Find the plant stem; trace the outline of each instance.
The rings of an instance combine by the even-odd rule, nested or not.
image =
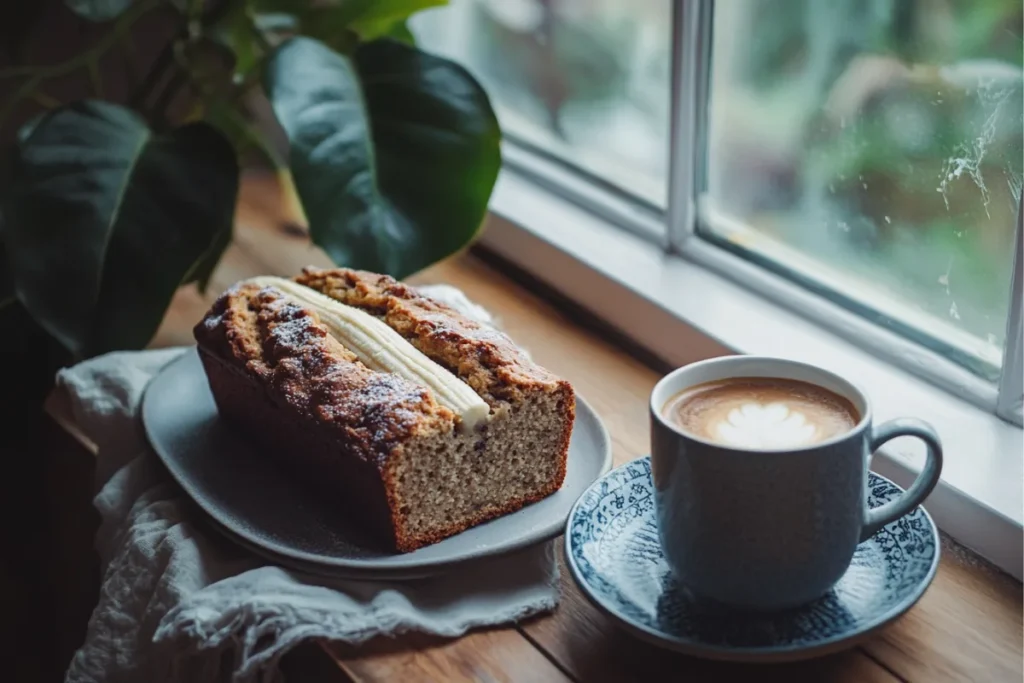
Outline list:
[[[150,111],[153,118],[160,121],[167,126],[171,126],[165,110],[167,109],[188,79],[188,75],[179,68],[172,73],[170,79],[157,98]]]
[[[60,106],[61,102],[55,98],[47,94],[41,90],[37,90],[29,94],[29,99],[48,109],[53,109]]]
[[[267,62],[271,54],[270,52],[266,52],[259,57],[245,76],[243,80],[232,88],[232,92],[228,97],[229,101],[236,102],[242,98],[254,86],[260,81],[265,63]]]
[[[261,29],[256,25],[254,16],[249,8],[245,8],[244,14],[248,28],[254,38],[259,45],[264,56],[274,51],[274,46],[269,42]]]
[[[162,80],[168,66],[172,61],[175,38],[166,44],[152,64],[143,82],[129,98],[129,105],[136,109],[141,110],[152,92],[154,87]]]
[[[208,112],[220,111],[230,130],[224,130],[224,126],[218,126],[222,131],[232,142],[240,156],[251,146],[255,147],[275,168],[281,168],[287,166],[286,160],[280,157],[252,127],[237,107],[237,92],[230,95],[218,93],[212,93],[204,88],[203,84],[191,78],[191,85],[194,91],[205,104]]]

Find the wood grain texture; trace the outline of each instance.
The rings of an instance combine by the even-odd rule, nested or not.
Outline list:
[[[456,683],[565,683],[572,681],[547,659],[544,654],[514,629],[493,629],[475,632],[456,640],[442,640],[418,634],[409,634],[393,641],[380,639],[359,647],[333,645],[327,647],[353,681],[401,681],[405,683],[425,683],[437,681]]]
[[[587,601],[569,577],[563,553],[559,559],[563,578],[563,596],[558,609],[551,615],[533,619],[520,627],[532,641],[549,653],[559,665],[577,680],[597,683],[642,682],[658,680],[684,680],[690,683],[760,680],[832,682],[839,683],[896,683],[899,679],[858,649],[810,661],[784,664],[740,664],[706,661],[671,652],[640,641],[619,628]]]
[[[536,618],[518,627],[477,632],[456,641],[440,641],[411,636],[357,648],[329,648],[345,680],[358,681],[544,681],[549,680],[608,681],[684,680],[689,681],[749,680],[912,682],[955,681],[1016,682],[1022,680],[1022,584],[979,563],[955,546],[948,544],[935,582],[917,608],[854,650],[815,661],[790,665],[742,666],[702,661],[658,650],[619,630],[583,597],[562,565],[563,600],[554,615]],[[570,381],[600,415],[611,432],[616,466],[648,453],[648,396],[660,373],[580,325],[470,254],[460,256],[438,265],[411,279],[417,283],[443,282],[457,286],[497,316],[502,327],[540,363]],[[273,183],[259,178],[244,182],[235,240],[217,271],[206,297],[189,287],[178,293],[154,345],[192,344],[191,327],[202,315],[215,295],[235,281],[256,274],[292,275],[305,265],[328,265],[327,259],[280,212],[278,191]]]
[[[1020,583],[979,560],[961,547],[944,538],[940,567],[934,582],[921,601],[896,624],[864,646],[867,651],[891,670],[908,680],[934,683],[975,681],[979,683],[998,682],[1018,682],[1024,679],[1022,668],[1022,587]]]

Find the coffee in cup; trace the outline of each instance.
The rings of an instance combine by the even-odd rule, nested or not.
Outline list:
[[[702,383],[685,389],[667,402],[663,411],[664,417],[692,435],[725,446],[773,450],[811,445],[848,432],[860,422],[860,415],[851,402],[838,394],[815,384],[783,378],[739,377]]]

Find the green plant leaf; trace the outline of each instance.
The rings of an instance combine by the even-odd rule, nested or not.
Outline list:
[[[200,293],[206,293],[211,278],[224,253],[230,245],[233,237],[233,215],[230,220],[223,221],[204,252],[195,262],[184,279],[184,283],[196,282]],[[237,195],[237,179],[235,191]],[[235,172],[237,178],[237,168]]]
[[[206,293],[210,280],[215,269],[232,240],[232,226],[229,222],[225,227],[216,234],[206,252],[196,261],[186,278],[185,283],[196,282],[200,293]]]
[[[115,18],[133,4],[134,0],[65,0],[66,6],[79,16],[94,22],[104,22]]]
[[[5,206],[4,238],[18,297],[38,323],[79,358],[112,349],[142,347],[149,341],[178,285],[197,272],[197,263],[219,244],[226,226],[232,221],[238,183],[238,166],[232,146],[212,127],[204,123],[189,124],[164,135],[154,135],[136,114],[108,102],[79,102],[47,114],[15,151],[13,180]]]
[[[293,33],[299,30],[299,22],[295,15],[281,12],[269,12],[254,15],[253,20],[254,25],[260,30],[268,33],[282,35]]]
[[[349,28],[357,33],[365,40],[372,40],[376,38],[386,36],[397,37],[393,33],[397,25],[401,24],[412,15],[422,10],[447,5],[448,0],[380,0],[372,1],[362,0],[351,4],[365,6],[350,21]]]
[[[351,5],[354,18],[354,23],[383,21],[390,24],[405,19],[418,12],[426,9],[448,5],[448,0],[351,0],[341,5]]]
[[[407,21],[403,20],[395,23],[388,28],[384,36],[397,40],[411,46],[416,46],[416,41],[415,36],[409,28]]]
[[[309,7],[301,12],[302,33],[316,39],[336,50],[347,54],[351,52],[358,40],[369,41],[382,37],[391,37],[413,45],[414,41],[404,22],[412,15],[422,10],[446,5],[448,0],[347,0],[336,4],[325,4]]]
[[[248,73],[258,61],[260,53],[260,48],[252,29],[251,18],[247,15],[245,3],[234,6],[224,17],[213,33],[220,42],[230,48],[234,56],[234,73],[241,77]]]
[[[45,112],[36,115],[21,125],[16,134],[17,140],[20,143],[24,143],[31,135],[37,125],[45,117]]]
[[[500,130],[484,90],[461,66],[397,42],[382,40],[362,45],[351,58],[339,55],[313,39],[297,37],[283,44],[268,64],[264,82],[276,114],[291,142],[290,165],[310,227],[311,237],[338,264],[383,271],[401,278],[462,248],[473,238],[481,222],[500,166]]]

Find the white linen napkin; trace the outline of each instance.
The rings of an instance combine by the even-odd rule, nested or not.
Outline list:
[[[91,682],[203,683],[229,680],[239,683],[282,681],[277,662],[284,653],[304,639],[321,638],[357,644],[379,635],[391,636],[414,630],[454,638],[475,627],[509,622],[555,608],[558,598],[558,571],[551,542],[509,556],[474,562],[437,577],[404,582],[371,582],[325,579],[278,567],[236,546],[200,523],[202,513],[170,479],[148,447],[138,415],[143,390],[153,375],[182,352],[181,348],[133,353],[112,353],[77,365],[58,374],[58,383],[70,394],[74,420],[98,447],[95,505],[102,519],[96,542],[103,570],[99,601],[91,617],[85,642],[72,659],[66,678],[70,683]],[[489,316],[452,288],[430,290],[431,294],[490,324]]]

